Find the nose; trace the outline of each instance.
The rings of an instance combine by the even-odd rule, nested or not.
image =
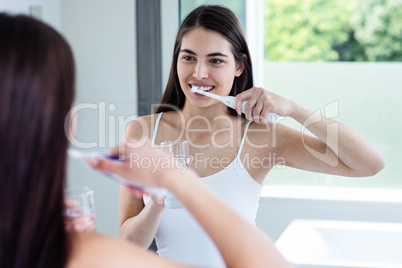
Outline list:
[[[193,72],[193,77],[197,79],[198,80],[200,80],[208,78],[208,67],[204,64],[200,62],[198,62],[195,66]]]

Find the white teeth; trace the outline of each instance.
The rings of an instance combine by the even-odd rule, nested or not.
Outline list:
[[[212,89],[214,87],[199,87],[200,90],[204,91],[208,91]]]
[[[215,87],[214,86],[206,87],[201,87],[192,85],[192,87],[191,91],[194,92],[197,90],[201,90],[206,92],[211,90]]]

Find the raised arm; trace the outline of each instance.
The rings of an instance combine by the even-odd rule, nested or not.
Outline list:
[[[311,111],[297,103],[261,88],[253,88],[237,95],[236,100],[237,111],[241,102],[247,99],[249,100],[246,106],[246,118],[261,124],[265,124],[264,118],[271,112],[275,112],[284,117],[291,117],[316,136],[314,137],[302,132],[293,130],[282,125],[278,124],[275,130],[275,144],[278,155],[286,160],[286,165],[301,169],[318,172],[355,177],[371,176],[383,169],[385,162],[381,153],[372,145],[357,133],[343,124],[331,118],[327,118],[322,114]]]
[[[300,148],[298,153],[296,153],[292,156],[285,156],[289,159],[294,159],[289,162],[297,168],[345,176],[358,177],[373,176],[383,169],[385,161],[381,153],[371,144],[360,135],[350,128],[343,124],[331,118],[327,118],[323,115],[311,111],[295,103],[295,110],[291,117],[307,128],[312,133],[318,138],[312,137],[304,133],[288,134],[291,135],[296,135],[298,143],[296,148]],[[310,158],[309,164],[305,161]]]
[[[141,145],[137,144],[131,147],[137,147],[134,149],[125,146],[125,155],[127,160],[122,163],[115,162],[104,159],[94,159],[89,163],[95,168],[103,171],[115,173],[139,185],[146,186],[153,186],[165,188],[177,196],[194,217],[201,225],[210,236],[220,251],[228,267],[270,267],[275,268],[290,267],[275,248],[273,243],[264,233],[254,226],[250,224],[224,204],[220,199],[198,180],[196,173],[189,168],[183,173],[183,167],[175,168],[181,164],[175,162],[169,158],[171,165],[167,168],[166,163],[168,156],[156,149],[151,149],[148,142]],[[164,168],[153,166],[141,167],[129,162],[130,156],[133,153],[141,155],[142,158],[157,159],[163,158],[165,163]],[[158,161],[149,161],[152,163],[158,163]],[[213,220],[217,218],[221,219],[219,221]]]

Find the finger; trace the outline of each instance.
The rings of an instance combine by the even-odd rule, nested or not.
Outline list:
[[[258,100],[252,112],[253,120],[253,121],[257,123],[264,124],[264,119],[261,114],[264,108],[263,102],[259,101]]]
[[[109,173],[113,173],[118,175],[122,175],[121,174],[124,169],[124,164],[121,162],[104,158],[92,158],[87,161],[90,166],[95,169],[101,171]]]
[[[64,200],[64,202],[65,208],[70,209],[71,209],[77,206],[78,204],[79,203],[75,200],[69,199],[68,198]]]
[[[241,106],[242,100],[241,102],[240,97],[238,94],[235,99],[235,106],[234,106],[236,111],[238,115],[241,115],[242,111],[241,110]]]
[[[235,108],[238,114],[241,115],[242,111],[241,106],[243,102],[243,101],[247,100],[252,96],[253,92],[253,90],[251,89],[244,91],[240,93],[236,96],[235,103]]]
[[[272,102],[271,98],[268,96],[265,98],[261,97],[261,99],[257,105],[260,110],[259,114],[255,113],[254,116],[258,116],[259,118],[258,123],[265,124],[269,123],[268,122],[268,117],[269,113],[274,112],[274,105]]]
[[[270,101],[269,103],[265,103],[264,106],[264,107],[261,113],[261,117],[262,117],[265,123],[263,124],[267,124],[268,123],[268,119],[269,113],[274,112],[275,112],[274,106]]]
[[[146,195],[148,194],[143,191],[138,189],[135,189],[135,188],[128,186],[124,185],[122,186],[126,187],[127,191],[134,194],[134,196],[138,199],[142,199],[142,198],[144,194]]]
[[[271,100],[272,99],[266,90],[262,88],[256,88],[255,93],[251,99],[255,98],[256,96],[256,104],[253,111],[253,118],[255,122],[262,124],[266,124],[267,122],[267,117],[270,111],[272,110],[273,106]]]
[[[190,166],[193,161],[193,156],[190,155],[189,157],[189,161],[188,166],[189,164]]]
[[[72,225],[74,225],[73,227],[74,231],[78,232],[82,232],[85,231],[85,230],[87,226],[85,222],[86,221],[80,220],[78,221],[77,221]]]
[[[164,207],[165,206],[164,197],[163,195],[151,195],[151,198],[153,202],[157,205],[161,207]]]
[[[249,120],[253,120],[258,119],[256,120],[260,119],[258,117],[261,112],[261,110],[257,107],[256,106],[261,99],[261,97],[264,91],[264,89],[256,87],[255,86],[252,90],[252,94],[253,93],[250,97],[247,104],[246,104],[245,108],[247,116],[245,117]],[[255,112],[256,118],[254,119],[253,117],[253,113],[256,108],[258,109]]]
[[[251,120],[251,121],[254,120],[254,116],[253,113],[256,108],[257,103],[259,98],[260,97],[255,95],[257,94],[253,94],[250,98],[245,106],[245,113],[246,119]],[[260,110],[256,110],[256,115],[260,113]]]

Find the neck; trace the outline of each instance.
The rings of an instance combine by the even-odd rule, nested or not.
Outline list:
[[[221,118],[224,116],[232,116],[229,112],[229,108],[222,103],[218,102],[215,104],[208,107],[203,108],[195,107],[188,102],[186,102],[183,107],[181,111],[183,112],[184,117],[186,121],[190,120],[199,121],[207,121],[211,123],[212,124],[217,118]],[[196,120],[193,118],[198,118],[201,120]]]
[[[204,108],[195,107],[188,103],[186,103],[181,110],[183,114],[184,119],[186,123],[186,131],[193,132],[197,129],[202,131],[196,135],[208,135],[217,131],[221,131],[221,133],[223,129],[229,130],[233,130],[234,125],[241,124],[243,118],[230,115],[228,107],[221,103],[217,103],[208,107]]]

